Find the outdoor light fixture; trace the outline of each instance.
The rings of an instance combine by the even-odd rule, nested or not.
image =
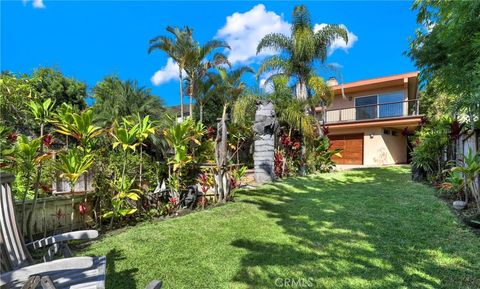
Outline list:
[[[374,137],[374,135],[372,134],[370,134],[370,139],[373,139]]]
[[[352,97],[350,96],[348,96],[348,100],[351,101],[352,101]]]

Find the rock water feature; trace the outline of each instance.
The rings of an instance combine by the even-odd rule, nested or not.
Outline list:
[[[257,104],[257,110],[255,116],[255,121],[253,127],[254,135],[254,177],[256,182],[260,184],[264,183],[271,182],[275,179],[274,168],[275,133],[277,126],[276,116],[273,103],[270,101],[259,101]]]

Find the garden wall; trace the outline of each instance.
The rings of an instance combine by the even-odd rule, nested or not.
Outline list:
[[[73,198],[73,207],[72,204],[72,196],[59,196],[43,198],[38,199],[33,218],[33,228],[32,235],[39,237],[49,236],[55,233],[60,233],[75,230],[84,229],[85,227],[84,223],[89,216],[82,216],[79,212],[79,206],[84,200],[84,195],[78,195]],[[22,206],[21,202],[16,202],[16,211],[17,221],[23,225],[21,229],[24,236],[27,235],[26,221],[27,215],[22,223],[21,217],[22,215]],[[26,211],[28,215],[33,203],[32,201],[26,201]],[[91,203],[86,206],[91,209]]]

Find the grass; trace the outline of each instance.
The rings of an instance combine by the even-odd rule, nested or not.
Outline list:
[[[444,203],[435,196],[433,190],[423,185],[411,182],[408,167],[374,168],[290,179],[240,193],[237,197],[237,202],[162,222],[147,222],[104,238],[80,253],[84,255],[106,255],[108,259],[107,272],[107,288],[143,288],[151,279],[162,279],[166,288],[302,288],[480,288],[480,238],[460,224]]]

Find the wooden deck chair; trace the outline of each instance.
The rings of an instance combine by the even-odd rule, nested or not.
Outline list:
[[[12,175],[0,173],[1,188],[0,201],[0,262],[1,266],[0,277],[0,288],[36,288],[40,286],[45,289],[61,289],[65,288],[78,289],[105,289],[105,277],[106,257],[76,257],[72,258],[66,242],[70,240],[90,240],[98,237],[98,232],[94,230],[79,231],[61,234],[39,240],[26,245],[17,225],[11,191]],[[35,264],[27,248],[36,249],[50,247],[43,263]],[[51,261],[51,256],[61,249],[64,253],[65,258]],[[153,281],[145,289],[159,289],[162,285],[160,281]]]

